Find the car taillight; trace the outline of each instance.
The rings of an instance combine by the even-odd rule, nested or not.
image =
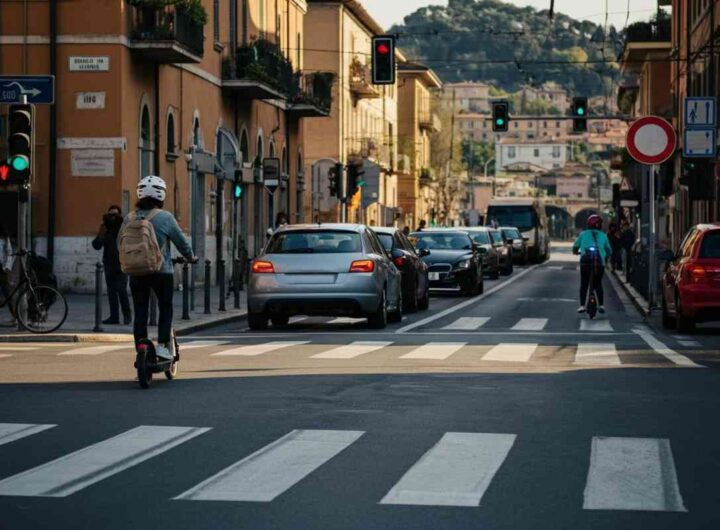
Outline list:
[[[393,259],[393,261],[396,266],[396,267],[401,268],[405,266],[406,262],[406,261],[405,257],[401,256]]]
[[[706,270],[704,266],[700,265],[690,265],[688,271],[691,281],[700,282],[704,280],[706,276]]]
[[[351,273],[369,273],[374,271],[375,267],[375,263],[371,260],[361,260],[352,262],[349,271]]]
[[[274,267],[272,263],[268,261],[254,261],[252,267],[252,271],[259,274],[264,273],[274,273]]]

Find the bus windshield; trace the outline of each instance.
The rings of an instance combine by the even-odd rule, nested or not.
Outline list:
[[[491,205],[488,209],[487,216],[489,221],[496,221],[498,226],[510,226],[517,227],[522,233],[533,229],[537,226],[537,217],[532,206],[526,205],[520,205],[516,206],[510,205]]]

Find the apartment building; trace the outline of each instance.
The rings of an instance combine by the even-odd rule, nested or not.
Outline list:
[[[303,124],[304,152],[305,162],[312,177],[305,196],[305,210],[307,219],[322,220],[336,220],[339,207],[338,200],[329,193],[329,170],[337,163],[362,165],[365,172],[363,188],[351,200],[348,220],[380,225],[392,224],[398,214],[398,180],[396,175],[398,139],[398,86],[377,86],[372,84],[370,57],[372,35],[385,33],[359,2],[354,0],[309,0],[305,19],[304,64],[310,71],[330,71],[336,78],[332,91],[332,106],[327,117],[309,121]],[[397,59],[401,62],[405,59],[398,50]]]
[[[569,145],[565,143],[545,141],[541,139],[530,141],[521,141],[511,138],[504,138],[495,144],[496,172],[509,172],[518,171],[534,173],[563,168],[568,159],[568,153]]]
[[[463,82],[459,83],[450,83],[445,85],[441,94],[443,104],[448,107],[453,106],[456,112],[476,114],[486,114],[490,112],[490,103],[493,98],[491,95],[491,86],[481,82]]]
[[[569,110],[571,105],[567,91],[554,82],[550,81],[538,87],[526,85],[522,86],[515,94],[519,102],[521,107],[538,100],[560,111],[560,114],[565,115]]]
[[[0,20],[0,72],[4,74],[52,74],[56,76],[56,105],[38,107],[36,164],[31,199],[31,234],[35,250],[52,258],[62,287],[82,290],[94,283],[92,272],[99,255],[89,246],[104,213],[110,204],[120,204],[126,213],[133,205],[136,182],[147,174],[161,174],[170,187],[165,207],[175,214],[184,230],[191,235],[196,254],[204,259],[233,261],[243,247],[253,256],[259,249],[275,212],[286,211],[292,220],[302,220],[305,166],[303,135],[305,122],[328,114],[332,75],[316,70],[304,74],[302,53],[307,5],[305,0],[201,0],[202,10],[189,12],[171,5],[160,7],[132,0],[53,2],[43,0],[29,3],[3,2]],[[17,190],[0,192],[2,223],[16,229]],[[263,186],[263,167],[279,167],[281,187],[271,196]],[[214,172],[187,162],[191,152],[210,156],[223,170]],[[231,191],[236,171],[241,174],[245,187],[242,199],[234,202]]]

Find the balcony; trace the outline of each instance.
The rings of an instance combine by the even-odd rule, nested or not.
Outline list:
[[[293,85],[293,92],[288,110],[291,114],[297,118],[326,117],[330,114],[332,102],[332,87],[335,76],[332,72],[314,72],[312,73],[296,73]]]
[[[656,42],[670,42],[672,37],[671,20],[668,18],[653,22],[639,22],[629,25],[626,30],[625,41],[627,43]]]
[[[439,116],[435,113],[428,111],[421,111],[419,115],[419,124],[420,128],[432,132],[440,132],[442,128],[442,124]]]
[[[244,98],[261,100],[276,99],[285,100],[291,96],[295,80],[292,65],[275,43],[262,39],[256,41],[251,44],[239,47],[234,54],[227,56],[223,62],[223,87]]]
[[[162,64],[191,63],[198,63],[202,60],[204,52],[204,26],[192,18],[185,10],[172,6],[161,7],[133,7],[131,43],[130,47],[137,53],[154,62]]]
[[[369,65],[365,65],[355,58],[350,65],[350,90],[357,99],[376,99],[381,97],[381,93],[376,86],[372,84],[371,70]]]
[[[435,179],[434,173],[431,168],[422,168],[420,171],[419,180],[420,186],[426,187],[430,186],[434,183]]]

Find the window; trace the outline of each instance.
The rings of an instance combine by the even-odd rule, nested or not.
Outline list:
[[[195,117],[193,128],[193,145],[197,147],[201,147],[201,133],[199,119]]]
[[[519,125],[518,121],[516,121],[514,122],[514,126],[516,129],[520,126]]]
[[[720,231],[714,231],[706,233],[703,239],[699,257],[702,258],[711,258],[715,259],[720,258]]]
[[[543,128],[547,128],[547,121],[544,121],[543,124]]]
[[[514,147],[508,147],[508,158],[515,158],[516,156],[516,148]]]
[[[296,65],[295,65],[297,69],[301,69],[302,67],[301,62],[301,58],[302,40],[301,33],[297,32],[296,45]]]
[[[242,162],[246,163],[249,162],[250,153],[249,152],[249,145],[247,133],[244,129],[241,135],[240,147]]]
[[[322,254],[355,253],[363,252],[360,235],[354,232],[350,232],[322,230],[309,230],[307,231],[292,231],[276,234],[269,244],[267,250],[267,254]]]
[[[561,154],[561,148],[558,146],[553,146],[552,155],[555,158],[559,158]]]
[[[219,43],[220,41],[220,30],[219,7],[219,0],[213,0],[213,30],[214,42]]]
[[[540,150],[536,148],[533,151],[533,155],[536,159],[537,158],[540,156]]]
[[[167,118],[166,139],[166,153],[171,154],[175,154],[175,130],[174,117],[172,113],[169,113]]]
[[[264,145],[263,141],[262,136],[260,133],[257,138],[256,145],[256,159],[259,160],[260,164],[262,163],[262,159],[264,158]]]
[[[150,117],[150,113],[147,105],[143,105],[141,113],[140,140],[139,150],[140,148],[140,165],[139,169],[140,173],[140,179],[152,174],[153,147],[152,142],[152,131]]]

